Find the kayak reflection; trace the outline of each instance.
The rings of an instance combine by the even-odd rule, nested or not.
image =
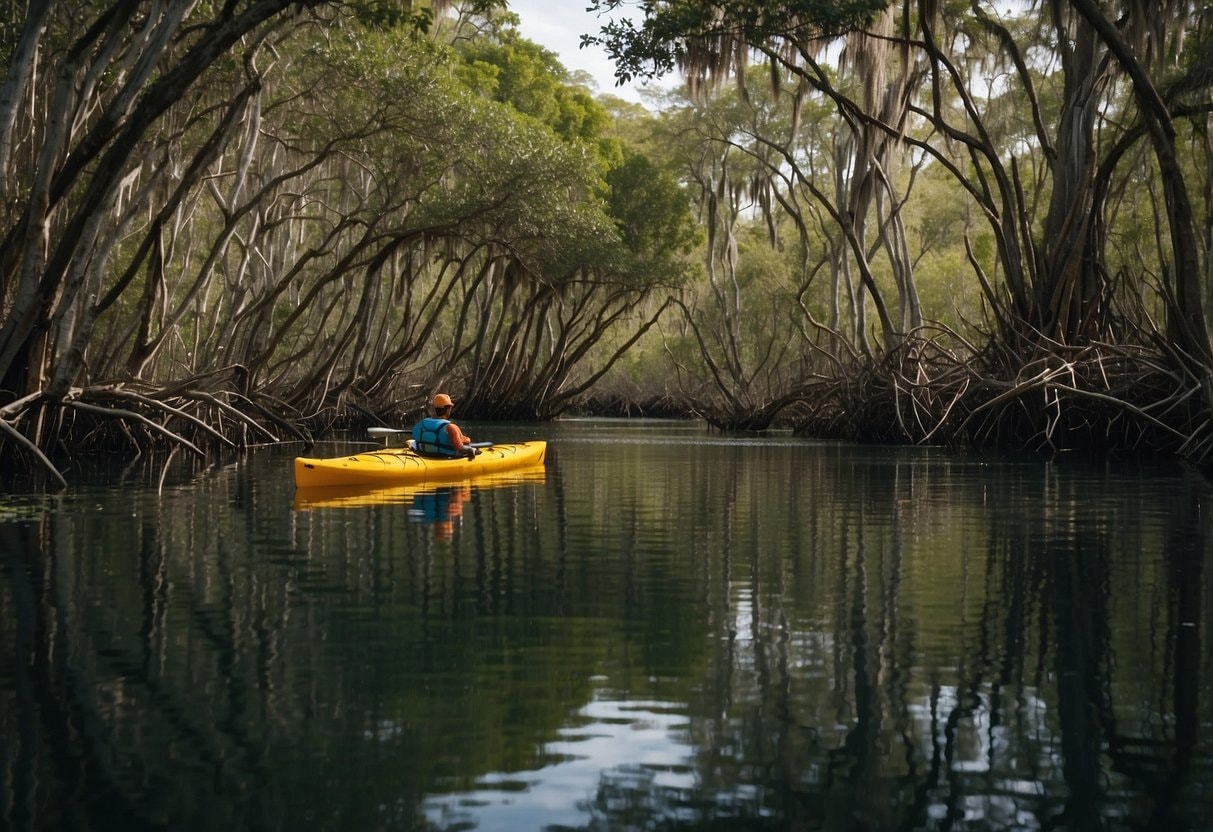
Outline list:
[[[351,508],[381,505],[407,505],[409,518],[419,523],[434,524],[436,535],[449,534],[457,524],[474,490],[529,484],[543,484],[546,479],[546,467],[541,464],[495,474],[483,475],[457,483],[428,484],[375,488],[363,486],[333,486],[295,489],[294,506],[296,511],[338,508]]]

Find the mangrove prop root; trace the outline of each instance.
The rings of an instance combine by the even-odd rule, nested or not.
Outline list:
[[[901,347],[881,357],[852,363],[845,373],[824,380],[797,406],[797,431],[804,434],[881,442],[962,444],[1053,451],[1084,448],[1172,453],[1202,464],[1213,459],[1213,420],[1199,379],[1193,375],[1190,362],[1140,348],[1095,343],[1069,348],[1054,344],[1007,373],[1006,355],[989,362],[983,354],[949,349],[933,340],[909,339]]]
[[[128,449],[137,457],[152,449],[186,450],[202,460],[216,452],[248,447],[251,436],[260,441],[277,442],[283,432],[306,439],[307,431],[238,390],[206,389],[179,382],[170,387],[130,384],[112,384],[70,389],[65,396],[52,400],[40,390],[0,406],[0,455],[33,457],[61,488],[67,483],[51,458],[50,449],[95,449],[111,447]]]
[[[707,385],[667,398],[632,401],[643,413],[657,408],[672,415],[697,414],[720,428],[755,430],[773,425],[791,427],[800,435],[886,443],[967,445],[1053,451],[1073,449],[1134,451],[1173,454],[1197,463],[1213,463],[1213,376],[1195,360],[1158,345],[1091,343],[1073,347],[1037,339],[1016,353],[1002,343],[979,348],[954,333],[939,328],[908,335],[894,348],[875,356],[822,348],[803,357],[796,370],[727,397]],[[132,450],[135,456],[159,448],[186,450],[199,457],[250,446],[250,441],[312,440],[313,435],[360,418],[347,400],[330,400],[308,413],[251,386],[238,374],[224,373],[160,386],[127,383],[75,388],[55,401],[38,391],[0,405],[0,455],[32,458],[61,488],[65,482],[49,450],[114,447]],[[609,403],[622,413],[633,412],[627,400]]]

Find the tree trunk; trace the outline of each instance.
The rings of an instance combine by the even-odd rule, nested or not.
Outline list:
[[[39,43],[44,32],[52,4],[51,0],[31,0],[21,39],[11,57],[8,74],[0,91],[0,201],[6,204],[12,199],[11,186],[14,181],[8,174],[20,99],[34,73]]]
[[[1097,32],[1129,77],[1158,162],[1170,234],[1173,276],[1168,301],[1167,334],[1172,344],[1207,370],[1213,363],[1213,359],[1203,307],[1201,286],[1202,280],[1194,214],[1175,146],[1176,133],[1170,112],[1145,70],[1115,26],[1091,0],[1070,0],[1072,4]]]
[[[1036,319],[1032,322],[1048,337],[1066,345],[1101,335],[1104,328],[1099,307],[1100,294],[1096,267],[1098,253],[1087,249],[1092,211],[1100,208],[1091,204],[1094,181],[1094,125],[1098,113],[1100,92],[1106,80],[1106,69],[1094,28],[1080,18],[1069,33],[1061,20],[1057,21],[1059,47],[1062,55],[1064,86],[1055,155],[1051,158],[1052,190],[1040,248],[1035,291]]]

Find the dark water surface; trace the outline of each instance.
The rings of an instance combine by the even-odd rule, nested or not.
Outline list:
[[[468,426],[476,438],[550,438],[547,472],[521,482],[323,502],[295,498],[288,452],[262,451],[237,465],[158,483],[83,485],[53,499],[10,493],[0,499],[0,828],[88,830],[592,830],[1213,829],[1213,571],[1206,562],[1213,525],[1213,488],[1179,465],[998,458],[925,449],[861,448],[777,438],[728,439],[691,424],[568,421],[549,427]]]

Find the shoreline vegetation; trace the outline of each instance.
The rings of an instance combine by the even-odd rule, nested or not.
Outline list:
[[[776,428],[807,438],[891,445],[925,445],[988,450],[1022,450],[1046,456],[1067,451],[1174,457],[1205,466],[1213,449],[1213,434],[1197,380],[1167,367],[1165,361],[1144,351],[1099,345],[1042,355],[1009,381],[979,374],[975,359],[961,360],[928,341],[907,341],[902,349],[875,361],[859,359],[840,377],[816,379],[763,424],[723,424],[700,403],[666,393],[644,399],[590,394],[559,415],[616,418],[698,419],[723,432],[756,432]],[[354,403],[306,418],[280,411],[281,403],[255,391],[204,390],[193,384],[134,391],[118,385],[77,391],[64,407],[73,408],[72,431],[63,433],[65,448],[127,452],[134,458],[151,449],[184,451],[203,461],[215,455],[267,444],[300,442],[309,447],[339,431],[378,425],[410,425],[425,407],[378,413]],[[533,417],[484,412],[468,414],[471,419],[528,419]],[[40,461],[52,472],[56,464],[47,456]]]
[[[605,47],[624,79],[680,72],[685,85],[642,108],[594,89],[521,34],[506,1],[250,0],[217,5],[18,1],[0,35],[7,65],[0,106],[0,462],[38,467],[60,488],[71,455],[105,448],[137,456],[165,448],[201,459],[263,443],[319,440],[335,428],[410,423],[434,389],[450,390],[466,420],[546,421],[567,414],[695,417],[724,432],[786,428],[801,436],[882,443],[1170,455],[1203,466],[1213,460],[1213,129],[1213,9],[1174,0],[1150,8],[1086,0],[1003,9],[982,1],[948,12],[942,4],[885,0],[650,3],[634,21],[609,22],[586,38]],[[596,11],[616,10],[617,0],[590,0]]]

